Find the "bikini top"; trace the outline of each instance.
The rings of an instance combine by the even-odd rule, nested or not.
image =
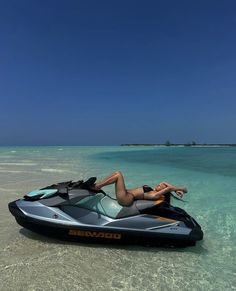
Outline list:
[[[143,189],[144,193],[148,192],[153,191],[153,188],[147,185],[143,185]],[[156,199],[156,204],[159,204],[165,201],[166,199],[165,195],[161,195],[157,201]]]
[[[143,185],[143,189],[144,193],[148,192],[153,191],[153,188],[147,185]]]

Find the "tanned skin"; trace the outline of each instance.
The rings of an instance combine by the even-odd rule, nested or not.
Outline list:
[[[130,189],[126,189],[123,174],[119,171],[117,171],[110,175],[111,176],[106,177],[95,184],[95,189],[98,190],[105,186],[112,184],[115,184],[115,189],[117,201],[123,206],[128,206],[132,204],[134,200],[143,199],[148,200],[152,200],[154,201],[160,199],[164,195],[170,192],[174,191],[178,196],[182,198],[185,192],[187,194],[187,188],[183,187],[171,185],[170,183],[164,182],[159,183],[155,186],[153,191],[151,191],[144,193],[143,187],[141,187]]]

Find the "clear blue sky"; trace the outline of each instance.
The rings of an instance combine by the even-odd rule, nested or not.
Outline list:
[[[20,1],[2,0],[0,4],[0,145],[108,145],[124,143],[161,143],[167,140],[178,143],[191,141],[211,143],[236,143],[236,1],[175,1],[135,1],[129,0],[109,1],[28,0]]]

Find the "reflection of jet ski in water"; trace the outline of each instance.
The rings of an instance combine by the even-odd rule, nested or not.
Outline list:
[[[196,241],[203,239],[203,233],[199,224],[181,208],[171,206],[167,201],[157,205],[157,201],[139,200],[134,201],[132,205],[128,207],[123,207],[114,199],[101,190],[99,194],[92,192],[89,183],[81,181],[75,182],[70,181],[52,185],[39,190],[33,191],[24,196],[24,198],[9,203],[9,210],[14,215],[16,220],[21,226],[38,233],[63,239],[75,241],[88,242],[95,242],[124,243],[148,245],[181,246],[195,245]]]

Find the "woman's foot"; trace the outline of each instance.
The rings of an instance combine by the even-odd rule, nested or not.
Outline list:
[[[96,177],[92,177],[87,180],[88,181],[83,182],[82,187],[82,189],[86,189],[91,191],[94,192],[100,192],[101,188],[102,187],[100,187],[94,182],[96,181]]]
[[[92,187],[94,189],[98,191],[101,190],[101,187],[99,186],[95,183]]]

